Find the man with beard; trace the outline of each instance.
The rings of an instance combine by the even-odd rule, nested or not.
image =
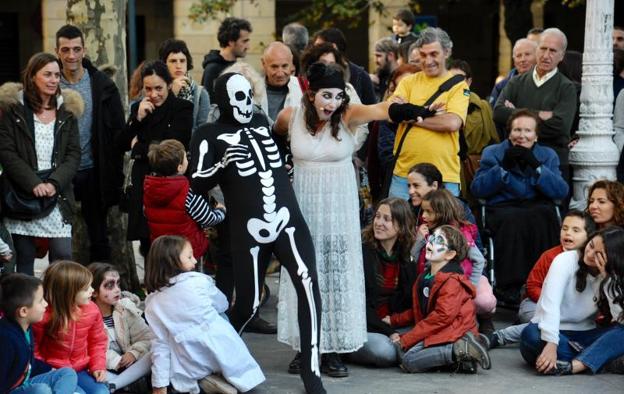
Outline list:
[[[376,41],[374,54],[376,67],[377,65],[376,73],[370,75],[372,81],[375,87],[375,92],[379,101],[383,97],[387,87],[387,83],[392,71],[398,67],[398,45],[391,37],[386,37]]]

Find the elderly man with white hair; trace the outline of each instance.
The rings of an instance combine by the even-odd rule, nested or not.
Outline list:
[[[539,139],[541,144],[552,148],[557,152],[560,163],[560,169],[565,180],[569,180],[569,165],[568,158],[571,129],[578,103],[576,89],[573,83],[558,71],[558,66],[564,56],[567,45],[567,39],[564,33],[556,28],[550,28],[543,31],[540,37],[536,52],[536,65],[529,71],[524,74],[510,80],[497,99],[494,109],[494,119],[497,125],[504,127],[511,114],[518,108],[527,108],[536,112],[541,120]]]
[[[498,97],[503,89],[512,78],[518,75],[521,75],[530,70],[536,63],[536,56],[537,42],[525,38],[521,38],[515,42],[512,52],[514,67],[503,80],[497,83],[494,87],[488,99],[489,102],[493,107],[496,102]]]

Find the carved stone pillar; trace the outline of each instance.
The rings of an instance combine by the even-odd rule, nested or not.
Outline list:
[[[573,197],[570,204],[571,208],[583,209],[586,205],[587,193],[588,188],[595,180],[604,178],[611,179],[616,179],[616,168],[619,158],[619,152],[613,141],[613,125],[612,118],[614,101],[612,83],[613,61],[612,40],[614,0],[587,0],[586,13],[581,95],[580,100],[580,118],[578,134],[579,140],[570,153],[570,162],[574,169],[573,182]]]

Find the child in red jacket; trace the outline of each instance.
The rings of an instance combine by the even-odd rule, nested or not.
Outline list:
[[[41,321],[32,325],[35,338],[35,357],[42,360],[55,368],[71,367],[77,372],[78,380],[77,392],[81,394],[110,394],[106,383],[106,355],[108,340],[101,314],[96,304],[91,301],[92,289],[92,273],[85,267],[72,261],[57,261],[46,269],[43,282],[44,296],[48,303],[48,307]]]
[[[522,331],[533,317],[542,289],[543,284],[550,267],[556,256],[565,251],[584,249],[589,234],[595,232],[595,224],[592,218],[588,213],[577,210],[569,210],[564,218],[560,232],[560,244],[544,252],[536,262],[529,274],[526,285],[526,297],[522,300],[518,313],[518,324],[494,331],[488,337],[490,349],[519,342]]]
[[[152,174],[145,177],[144,184],[144,213],[147,219],[150,232],[150,238],[151,242],[162,235],[180,235],[188,239],[194,251],[194,256],[198,261],[204,255],[208,248],[208,240],[202,228],[213,226],[223,221],[225,217],[225,207],[220,204],[213,208],[207,199],[191,190],[189,181],[184,175],[188,166],[188,162],[184,145],[176,140],[170,139],[151,146],[148,155],[150,167]]]
[[[401,313],[385,317],[385,321],[394,327],[415,326],[401,336],[395,343],[399,352],[402,368],[408,372],[422,372],[435,368],[457,365],[464,363],[478,364],[484,369],[489,369],[491,364],[488,352],[477,339],[478,334],[475,316],[476,308],[473,300],[476,295],[476,288],[465,278],[459,263],[466,258],[467,250],[467,243],[461,231],[450,225],[444,225],[437,228],[427,241],[426,250],[427,268],[417,279],[412,292],[413,304],[412,308]]]

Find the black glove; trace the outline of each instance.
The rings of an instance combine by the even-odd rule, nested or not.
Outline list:
[[[523,147],[519,147],[522,148],[519,159],[521,162],[529,166],[534,169],[534,170],[538,168],[541,164],[534,155],[531,149]]]
[[[517,164],[519,164],[519,160],[523,153],[522,150],[523,148],[519,146],[512,146],[506,150],[501,164],[504,169],[509,171]]]
[[[402,104],[394,103],[390,105],[388,113],[390,118],[393,122],[398,123],[405,121],[415,121],[418,117],[425,118],[434,116],[435,112],[425,107],[407,103]]]

